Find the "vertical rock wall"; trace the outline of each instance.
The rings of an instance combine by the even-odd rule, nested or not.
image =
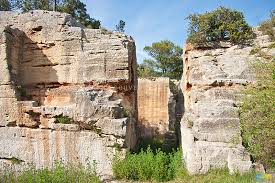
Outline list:
[[[253,76],[250,71],[249,66],[249,62],[256,60],[255,56],[249,54],[253,47],[230,46],[231,45],[215,49],[208,48],[195,50],[189,45],[185,46],[184,62],[183,87],[185,112],[181,123],[182,145],[185,160],[188,171],[192,174],[197,173],[204,173],[213,168],[219,168],[228,167],[231,172],[237,171],[242,172],[248,171],[251,167],[250,155],[246,151],[242,144],[240,128],[240,121],[238,109],[238,105],[240,98],[240,91],[244,85],[253,81]]]
[[[176,120],[175,107],[176,104],[175,97],[170,88],[170,82],[169,78],[154,78],[150,79],[138,79],[138,128],[140,133],[140,137],[147,139],[164,137],[170,134],[170,135],[175,133],[175,124]]]
[[[137,91],[135,44],[132,38],[120,33],[114,33],[107,31],[85,28],[68,15],[56,12],[38,11],[33,11],[28,13],[0,12],[0,127],[0,170],[8,169],[21,170],[29,164],[33,164],[37,168],[52,166],[55,160],[60,160],[69,163],[86,165],[95,161],[98,174],[106,178],[112,175],[111,165],[113,157],[116,152],[116,147],[120,146],[123,150],[135,147],[136,137],[135,131],[137,115]],[[17,158],[21,164],[13,164],[11,160]]]

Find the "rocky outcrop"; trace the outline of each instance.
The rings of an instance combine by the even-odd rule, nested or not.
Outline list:
[[[219,168],[228,167],[231,172],[237,170],[241,172],[249,170],[252,164],[249,155],[244,148],[241,143],[240,122],[237,105],[238,101],[237,98],[242,85],[253,81],[253,78],[249,71],[248,62],[256,58],[248,54],[252,47],[242,48],[236,46],[225,48],[201,50],[191,50],[190,45],[186,45],[184,59],[184,83],[183,87],[185,103],[185,113],[182,122],[181,132],[182,134],[182,146],[185,160],[188,171],[192,174],[197,173],[205,173],[211,168]]]
[[[111,167],[112,159],[118,146],[124,149],[134,147],[136,139],[135,130],[137,115],[136,92],[137,85],[136,70],[135,44],[132,38],[120,33],[114,33],[98,29],[86,29],[67,14],[43,11],[34,11],[27,13],[5,12],[0,13],[0,113],[0,165],[1,169],[10,168],[18,170],[30,163],[37,167],[52,166],[55,160],[61,160],[67,163],[74,163],[86,165],[95,161],[98,174],[104,177],[112,176]],[[15,158],[21,161],[20,165],[14,165],[10,160]]]
[[[153,78],[149,79],[141,78],[138,81],[138,126],[140,137],[146,139],[157,138],[161,138],[166,136],[170,136],[175,134],[175,124],[176,120],[175,107],[176,103],[174,94],[170,88],[170,82],[169,78]]]
[[[251,51],[256,47],[260,47],[264,50],[272,53],[274,49],[268,50],[267,48],[271,43],[268,37],[255,30],[257,37],[254,42],[254,46],[247,46],[224,44],[219,45],[219,48],[213,48],[195,49],[189,44],[185,45],[183,82],[184,102],[185,112],[181,124],[183,156],[188,170],[191,174],[200,173],[205,173],[212,168],[219,168],[228,167],[229,171],[232,173],[237,171],[241,173],[248,171],[252,165],[249,154],[242,145],[240,125],[239,110],[238,106],[241,98],[241,91],[244,86],[255,81],[253,73],[249,66],[255,61],[261,59],[257,55],[253,55]]]

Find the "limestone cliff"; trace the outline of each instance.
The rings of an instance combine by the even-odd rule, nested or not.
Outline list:
[[[258,59],[255,55],[249,54],[253,47],[247,46],[224,44],[217,48],[212,48],[194,49],[190,44],[185,46],[184,62],[183,85],[185,113],[181,123],[182,145],[186,166],[190,173],[204,173],[213,168],[217,168],[228,167],[231,172],[237,171],[242,172],[248,171],[252,165],[249,154],[242,145],[240,126],[240,122],[238,106],[241,96],[240,92],[243,86],[254,81],[254,76],[249,66],[252,62]],[[267,37],[257,32],[257,37],[254,44],[266,49],[271,43]]]
[[[30,163],[39,168],[46,166],[52,166],[55,160],[61,160],[65,162],[85,164],[96,162],[97,171],[100,176],[111,176],[111,162],[117,146],[121,145],[122,149],[131,148],[135,145],[135,130],[137,114],[136,93],[137,86],[135,44],[132,38],[120,33],[115,33],[98,29],[87,29],[74,20],[70,15],[56,12],[38,11],[33,11],[28,13],[0,12],[0,112],[0,166],[2,170],[8,168],[19,170]],[[70,119],[70,124],[64,124],[58,123],[58,118]],[[16,165],[11,162],[12,157],[18,159],[21,163]]]

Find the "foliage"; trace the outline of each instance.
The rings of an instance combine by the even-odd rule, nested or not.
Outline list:
[[[23,172],[18,175],[14,173],[5,173],[5,174],[1,176],[0,180],[4,182],[23,183],[63,183],[67,182],[74,183],[99,183],[101,182],[97,176],[96,175],[94,168],[88,168],[86,169],[80,166],[65,166],[61,163],[56,163],[53,168],[54,169],[43,168],[45,169],[36,170],[33,168],[31,168]]]
[[[73,123],[73,119],[67,116],[63,116],[62,114],[55,117],[55,123],[68,124],[69,124]]]
[[[102,129],[97,127],[96,125],[91,125],[91,131],[93,131],[98,134],[101,135],[102,133]]]
[[[275,48],[275,43],[273,43],[269,45],[268,48],[269,49]]]
[[[140,182],[140,181],[161,182],[166,181],[175,180],[171,182],[186,183],[204,183],[208,182],[215,183],[233,183],[231,182],[250,183],[255,180],[255,173],[251,172],[241,175],[237,173],[232,175],[230,175],[227,169],[214,169],[210,170],[207,174],[193,175],[189,175],[186,169],[182,160],[182,151],[180,150],[174,151],[170,153],[165,153],[159,150],[158,149],[155,153],[149,146],[146,151],[142,151],[138,153],[127,153],[126,158],[122,160],[117,157],[114,159],[113,166],[113,172],[117,179],[121,179],[134,180]]]
[[[243,102],[241,106],[241,122],[243,142],[245,146],[250,152],[255,160],[265,165],[266,169],[267,168],[275,167],[275,128],[274,124],[275,120],[275,78],[275,59],[271,60],[262,62],[259,61],[255,64],[253,64],[253,69],[256,73],[257,83],[248,85],[244,91],[245,97],[243,98]]]
[[[122,20],[120,20],[118,24],[116,26],[115,30],[119,32],[125,32],[125,25],[126,23]]]
[[[265,21],[260,24],[259,30],[263,32],[264,35],[268,35],[270,37],[271,41],[275,41],[275,28],[274,30],[275,24],[275,10],[271,11],[270,17],[271,18]]]
[[[176,45],[170,41],[168,40],[163,40],[159,42],[155,42],[150,46],[145,46],[143,51],[147,52],[151,59],[145,59],[143,64],[141,65],[139,69],[139,73],[144,75],[159,76],[169,77],[173,79],[180,79],[182,74],[183,66],[181,55],[182,55],[182,48]]]
[[[143,64],[138,64],[137,70],[137,74],[139,78],[147,78],[154,77],[158,77],[161,75],[155,71],[145,63],[141,63]]]
[[[136,153],[140,152],[144,149],[146,149],[150,148],[154,153],[160,150],[166,153],[170,153],[172,152],[177,148],[178,144],[169,142],[169,145],[166,141],[165,143],[165,137],[160,135],[159,134],[158,136],[156,132],[156,136],[155,138],[147,138],[139,139],[138,143],[136,147],[137,147],[135,151]]]
[[[155,181],[165,181],[174,179],[176,176],[182,173],[177,171],[185,171],[182,161],[181,156],[181,151],[179,150],[168,154],[163,152],[159,149],[154,153],[152,149],[149,146],[146,151],[141,150],[141,152],[137,153],[127,153],[126,158],[121,161],[117,156],[114,160],[113,165],[113,171],[116,178],[121,179],[135,180],[144,181],[148,180]]]
[[[4,0],[4,2],[8,1],[10,5],[14,5],[16,8],[14,9],[18,9],[24,11],[22,12],[27,12],[31,10],[36,10],[38,9],[43,10],[47,10],[51,11],[53,10],[70,14],[83,25],[90,28],[99,29],[101,25],[100,21],[92,18],[90,16],[87,12],[86,5],[82,2],[79,0]],[[6,8],[6,10],[10,10],[12,8]],[[7,6],[6,4],[5,7]]]
[[[1,0],[0,3],[0,11],[7,11],[11,10],[11,4],[9,0]]]
[[[189,33],[187,41],[191,43],[196,46],[209,42],[213,42],[228,41],[232,43],[247,43],[253,38],[253,34],[252,29],[245,21],[243,13],[236,10],[231,9],[223,7],[220,7],[215,10],[201,14],[192,14],[187,17],[189,21],[189,25],[188,32]]]
[[[17,9],[18,6],[21,0],[0,0],[0,11],[11,11]]]

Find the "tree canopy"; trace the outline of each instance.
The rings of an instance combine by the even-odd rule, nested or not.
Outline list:
[[[115,30],[119,32],[125,32],[125,25],[126,23],[122,20],[120,20],[118,24],[116,26]]]
[[[187,41],[195,45],[211,42],[228,41],[234,43],[246,43],[253,38],[253,34],[252,29],[247,23],[244,18],[243,13],[236,10],[231,9],[223,7],[220,7],[215,10],[201,14],[192,14],[186,18],[189,20],[189,24],[188,33],[189,33]]]
[[[27,12],[31,10],[36,10],[38,9],[52,11],[54,10],[70,14],[77,20],[85,26],[90,28],[94,28],[97,29],[101,27],[101,24],[99,20],[96,20],[90,17],[90,16],[87,12],[86,5],[79,0],[1,0],[0,3],[0,10],[4,11],[8,11],[14,9],[20,10],[24,12]]]
[[[152,45],[150,46],[146,46],[144,47],[144,51],[148,53],[148,55],[152,58],[146,59],[144,60],[143,64],[139,65],[138,72],[140,77],[160,76],[169,77],[173,79],[180,79],[182,74],[183,66],[181,55],[182,55],[182,48],[176,45],[170,41],[168,40],[161,40],[163,41],[152,43]]]

